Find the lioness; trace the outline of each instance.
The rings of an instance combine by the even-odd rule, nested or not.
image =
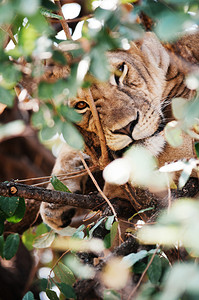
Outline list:
[[[129,51],[119,50],[107,53],[108,59],[112,73],[108,82],[99,82],[92,85],[90,90],[96,106],[109,151],[115,153],[116,158],[119,152],[123,152],[129,146],[136,143],[144,146],[154,155],[158,158],[160,165],[178,159],[195,157],[192,138],[186,135],[182,146],[177,148],[173,148],[166,142],[163,131],[166,123],[172,119],[172,114],[170,106],[171,99],[174,97],[183,97],[189,100],[194,96],[195,91],[189,89],[186,85],[185,78],[189,71],[190,65],[194,64],[196,68],[199,61],[199,33],[197,32],[178,41],[175,46],[176,57],[162,45],[153,33],[146,33],[142,41],[132,42]],[[98,132],[89,106],[88,95],[86,91],[80,89],[76,98],[70,100],[69,105],[82,115],[82,120],[78,123],[78,127],[85,138],[86,143],[97,149],[100,145],[98,136]],[[56,230],[60,230],[69,225],[76,213],[76,209],[66,206],[60,206],[52,204],[42,203],[40,212],[44,222]],[[74,171],[82,168],[82,163],[77,152],[64,146],[57,159],[52,173],[57,175]],[[65,180],[64,182],[72,192],[77,192],[84,193],[83,188],[86,177],[84,177],[73,180]],[[118,195],[110,193],[106,185],[105,192],[108,196],[114,197]],[[89,159],[89,157],[86,153],[84,158]]]

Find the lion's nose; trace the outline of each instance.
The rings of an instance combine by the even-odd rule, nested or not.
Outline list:
[[[120,129],[114,131],[115,134],[120,134],[127,135],[132,138],[132,133],[135,127],[139,120],[139,112],[137,112],[137,116],[135,120],[132,121],[124,127]]]

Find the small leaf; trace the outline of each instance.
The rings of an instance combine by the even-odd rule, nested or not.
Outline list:
[[[111,247],[111,235],[109,232],[104,238],[104,240],[103,240],[105,248],[108,249]]]
[[[71,286],[75,283],[76,280],[72,271],[66,266],[62,263],[58,263],[54,269],[53,270],[56,276],[60,282],[65,283]]]
[[[105,224],[105,228],[108,230],[110,230],[114,220],[114,214],[113,216],[109,216],[106,221]]]
[[[111,246],[113,244],[116,234],[117,234],[118,222],[114,222],[110,230],[111,240]]]
[[[0,237],[0,255],[3,259],[3,252],[4,242],[4,238],[2,234]]]
[[[155,255],[153,260],[147,271],[148,276],[150,281],[152,282],[150,283],[157,284],[160,278],[162,273],[162,269],[161,260],[159,256],[157,255]],[[151,254],[148,258],[148,262],[149,262],[152,256]]]
[[[23,300],[34,300],[34,296],[32,292],[31,293],[30,291],[26,293],[22,299]]]
[[[70,285],[63,283],[57,283],[57,285],[62,293],[67,297],[67,299],[69,298],[76,299],[76,296],[74,290]]]
[[[3,251],[3,255],[6,260],[10,260],[16,253],[17,252],[20,240],[19,236],[16,232],[16,234],[11,234],[7,237],[5,242]]]
[[[71,193],[69,189],[54,175],[52,175],[52,177],[50,181],[51,181],[51,183],[53,186],[55,190],[60,191],[67,192]]]
[[[121,298],[119,293],[113,290],[104,290],[103,300],[120,300]]]
[[[19,201],[19,203],[15,212],[14,215],[8,218],[7,219],[8,222],[17,223],[21,221],[24,216],[26,207],[25,205],[25,201],[23,197],[22,199],[20,196]]]
[[[49,247],[52,243],[55,237],[55,235],[54,231],[50,231],[50,232],[44,234],[40,237],[36,238],[36,239],[33,245],[36,248],[45,248]]]
[[[154,209],[154,207],[148,207],[150,208],[143,209],[137,212],[131,217],[127,220],[130,221],[135,217],[135,216],[144,212],[149,211]]]
[[[0,103],[2,103],[8,106],[8,107],[12,107],[14,102],[14,94],[12,95],[9,90],[7,90],[1,86],[0,87]]]
[[[46,294],[50,300],[59,300],[59,299],[55,291],[48,289],[46,289]]]
[[[183,141],[182,134],[182,130],[178,127],[178,123],[175,121],[173,121],[169,123],[165,126],[165,135],[166,139],[171,146],[174,147],[178,147],[182,145]]]
[[[199,142],[195,142],[195,146],[194,144],[195,148],[196,154],[199,159]]]
[[[17,197],[8,197],[0,196],[0,209],[9,217],[13,216],[13,215],[15,212],[18,206],[19,202],[19,198]]]
[[[84,142],[83,138],[79,132],[73,124],[69,122],[65,122],[63,123],[62,124],[62,133],[65,140],[70,146],[76,149],[81,150],[84,148]]]
[[[174,117],[179,120],[183,120],[186,114],[187,103],[188,103],[187,99],[181,98],[174,98],[172,101],[172,109]]]
[[[38,95],[40,99],[42,99],[46,100],[53,97],[53,85],[51,83],[45,82],[43,81],[42,83],[41,81],[38,87]]]
[[[92,238],[93,233],[96,228],[100,225],[105,218],[104,216],[103,218],[98,221],[91,229],[89,232],[89,238]]]
[[[53,18],[61,20],[63,19],[62,16],[58,15],[53,13],[48,9],[41,8],[40,11],[42,15],[49,18]]]
[[[133,266],[136,263],[148,255],[148,252],[146,250],[142,250],[136,253],[132,253],[128,255],[123,257],[123,259],[128,266],[129,267]]]
[[[66,120],[76,123],[76,122],[80,122],[82,118],[83,117],[72,108],[69,107],[65,105],[63,105],[60,107],[60,111],[62,115]]]
[[[187,165],[182,172],[179,179],[179,185],[178,183],[179,189],[183,188],[183,187],[187,182],[190,176],[192,171],[192,167],[191,165]]]
[[[52,137],[56,135],[57,131],[57,127],[55,126],[51,127],[45,126],[46,127],[42,128],[41,132],[40,132],[42,140],[48,140],[52,138]]]

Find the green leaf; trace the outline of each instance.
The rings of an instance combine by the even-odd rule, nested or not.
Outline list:
[[[23,233],[22,237],[22,241],[26,247],[29,251],[33,249],[33,244],[35,239],[43,234],[48,232],[49,231],[46,224],[42,223],[36,227],[36,230],[35,227],[30,228]]]
[[[146,268],[147,266],[144,262],[140,261],[139,261],[133,265],[133,273],[140,274],[142,274]]]
[[[143,209],[137,212],[132,216],[127,220],[130,221],[135,217],[135,216],[144,212],[149,211],[154,209],[154,207],[148,207],[150,208]]]
[[[73,124],[69,122],[66,122],[62,123],[62,133],[65,140],[70,146],[76,149],[81,150],[84,148],[84,141],[82,136]]]
[[[113,290],[107,290],[109,289],[105,290],[104,289],[103,300],[120,300],[121,298],[119,293]]]
[[[38,96],[40,99],[44,99],[45,100],[49,99],[53,97],[53,84],[43,81],[42,80],[39,84],[38,89]]]
[[[59,300],[59,299],[55,291],[48,289],[46,289],[46,294],[50,300]]]
[[[4,231],[4,225],[5,219],[3,215],[3,218],[0,219],[0,235],[2,235]],[[1,218],[1,214],[0,212],[0,216]]]
[[[57,283],[58,286],[60,290],[63,294],[63,295],[67,297],[67,299],[69,298],[76,299],[76,296],[74,290],[70,285],[63,283]]]
[[[195,151],[198,158],[199,158],[199,142],[195,142],[194,147],[195,147]]]
[[[2,234],[0,237],[0,255],[3,259],[3,252],[4,242],[4,238]]]
[[[182,130],[179,128],[177,123],[175,122],[177,121],[173,121],[169,123],[165,126],[165,135],[166,139],[171,146],[174,147],[178,147],[182,145],[183,141],[182,134]]]
[[[5,62],[7,63],[2,63],[0,66],[0,74],[2,74],[3,78],[3,83],[1,80],[1,85],[5,88],[9,89],[14,87],[16,83],[20,80],[21,76],[21,72],[13,65],[10,65],[12,64]]]
[[[45,140],[43,141],[51,139],[52,137],[56,135],[57,131],[57,126],[50,127],[46,126],[45,126],[40,132],[42,140]]]
[[[92,238],[93,233],[96,228],[104,221],[105,217],[104,217],[98,221],[91,229],[89,232],[89,238]]]
[[[29,16],[34,15],[37,11],[39,7],[40,1],[38,0],[33,0],[35,1],[29,0],[15,0],[15,5],[14,5],[19,14],[21,14],[25,16]]]
[[[67,266],[62,263],[59,262],[53,270],[56,276],[60,282],[65,283],[71,286],[75,283],[76,280],[73,273]]]
[[[136,263],[147,256],[148,254],[149,253],[145,250],[142,250],[136,253],[132,253],[128,255],[123,257],[123,261],[125,261],[125,262],[128,266],[129,267],[133,266]]]
[[[84,234],[85,235],[83,230],[85,229],[85,225],[83,224],[81,225],[80,225],[72,236],[72,237],[82,239],[84,238]]]
[[[108,230],[110,230],[112,226],[114,219],[114,215],[112,216],[107,217],[107,219],[105,223],[105,228]]]
[[[60,112],[63,117],[68,121],[70,121],[76,123],[81,121],[82,120],[82,116],[78,113],[72,108],[69,107],[65,105],[62,105],[60,108]]]
[[[23,300],[34,300],[34,296],[32,292],[30,291],[28,291],[24,296],[22,299]]]
[[[46,8],[52,10],[56,11],[57,9],[58,11],[58,7],[50,0],[41,0],[41,5]]]
[[[60,191],[72,193],[70,191],[65,184],[64,184],[54,175],[53,174],[51,180],[50,178],[51,183],[53,186],[55,190]]]
[[[39,34],[35,27],[30,24],[29,25],[28,27],[22,27],[22,28],[18,36],[19,38],[19,40],[18,45],[21,49],[24,55],[31,55],[36,46],[36,39],[38,38]]]
[[[7,90],[1,86],[0,87],[0,103],[6,104],[8,107],[12,107],[14,102],[14,94],[12,95],[10,91]]]
[[[110,230],[111,240],[111,246],[113,244],[116,234],[117,234],[118,222],[114,222]]]
[[[14,215],[8,218],[7,219],[8,222],[17,223],[21,221],[24,216],[26,208],[25,203],[25,202],[24,198],[19,197],[21,198],[19,198],[19,203],[15,212]]]
[[[186,110],[188,102],[187,99],[181,98],[174,98],[172,101],[172,111],[175,118],[179,120],[183,120],[186,114]]]
[[[107,59],[105,55],[105,51],[104,47],[99,45],[99,46],[92,49],[90,54],[91,58],[90,71],[95,77],[102,81],[106,81],[109,78],[110,74],[108,67],[108,63]]]
[[[54,13],[53,13],[48,9],[41,8],[40,11],[42,15],[49,18],[53,18],[61,20],[63,19],[62,16],[58,15]]]
[[[19,204],[19,198],[17,197],[8,197],[0,196],[0,209],[8,216],[6,217],[10,217],[13,216]]]
[[[111,247],[111,235],[109,232],[104,238],[104,240],[103,240],[105,248],[108,249]]]
[[[6,3],[4,2],[0,4],[0,25],[5,24],[9,24],[11,21],[14,15],[14,10],[12,4],[13,3],[8,2]]]
[[[150,283],[156,284],[158,283],[162,273],[162,266],[160,257],[157,255],[155,255],[152,262],[147,271],[148,276],[150,281],[152,282]],[[149,255],[148,260],[148,264],[150,260],[152,256],[152,255]]]
[[[53,58],[52,56],[53,60],[54,60],[62,65],[65,65],[67,63],[66,58],[62,52],[57,50],[54,50],[53,53]]]
[[[5,242],[3,251],[3,255],[6,260],[10,260],[16,253],[17,252],[20,240],[18,233],[14,233],[16,234],[11,234],[7,237]]]
[[[33,245],[36,248],[46,248],[50,246],[54,240],[55,236],[55,232],[53,231],[49,231],[51,232],[46,233],[39,237],[35,239],[35,241]]]

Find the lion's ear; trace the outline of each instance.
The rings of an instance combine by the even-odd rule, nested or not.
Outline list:
[[[151,32],[146,32],[148,33],[145,33],[141,47],[141,51],[143,52],[144,56],[144,58],[148,60],[148,62],[154,65],[158,65],[156,66],[160,68],[166,73],[167,70],[170,62],[170,58],[169,55],[165,49],[157,38],[155,34]]]

